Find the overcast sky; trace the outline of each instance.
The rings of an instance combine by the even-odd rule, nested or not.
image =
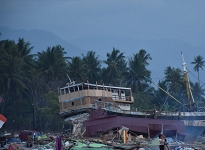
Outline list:
[[[77,38],[98,35],[107,35],[117,37],[130,37],[140,39],[150,39],[169,38],[182,40],[191,44],[194,46],[205,47],[205,0],[176,0],[178,1],[166,0],[54,0],[34,0],[36,1],[28,0],[0,0],[0,26],[5,27],[9,27],[12,29],[27,29],[25,30],[40,29],[49,31],[68,41]]]
[[[205,48],[205,0],[34,0],[0,0],[0,27],[8,27],[12,29],[24,29],[28,30],[37,29],[51,32],[68,42],[78,38],[93,36],[127,37],[145,40],[160,39],[169,38],[183,41],[197,47],[202,47],[203,51]],[[197,55],[202,55],[205,59],[205,51],[195,54]],[[188,62],[192,61],[194,56],[191,56],[191,58]],[[163,74],[164,67],[162,67],[161,74]],[[152,70],[157,69],[154,66]]]

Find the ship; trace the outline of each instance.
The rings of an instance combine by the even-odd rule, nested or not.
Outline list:
[[[125,87],[121,87],[109,85],[100,85],[96,82],[95,84],[89,83],[88,81],[84,83],[80,83],[70,82],[66,86],[59,88],[58,93],[59,94],[60,116],[64,118],[64,120],[73,124],[73,129],[72,133],[77,134],[81,131],[81,127],[84,126],[85,128],[86,136],[89,137],[94,136],[100,132],[104,132],[109,131],[113,129],[118,129],[121,127],[125,127],[139,135],[141,134],[149,138],[155,137],[162,132],[168,136],[175,136],[179,139],[184,140],[185,138],[191,140],[196,139],[196,137],[203,133],[205,129],[205,111],[173,112],[169,112],[157,111],[155,107],[151,110],[143,111],[131,110],[131,106],[134,102],[131,88]],[[186,64],[182,54],[183,62],[183,68],[188,97],[191,107],[195,102],[191,90],[189,82],[186,68]],[[148,79],[151,83],[157,86],[171,97],[177,101],[179,101],[152,81]]]

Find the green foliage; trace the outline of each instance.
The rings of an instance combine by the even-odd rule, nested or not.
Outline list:
[[[68,73],[72,81],[79,82],[87,81],[86,80],[86,72],[85,65],[82,60],[81,58],[76,56],[77,57],[73,57],[69,62],[68,60]]]
[[[101,61],[99,60],[99,56],[94,56],[96,55],[94,51],[88,51],[86,56],[82,54],[83,57],[82,60],[83,61],[86,72],[86,74],[87,78],[90,83],[95,83],[96,81],[100,82],[100,78],[101,66]]]
[[[152,104],[152,96],[147,94],[148,93],[140,92],[137,94],[133,94],[133,96],[135,100],[134,105],[130,106],[133,107],[131,108],[135,110],[137,108],[138,111],[147,110],[153,110],[154,106],[154,104]]]
[[[12,105],[14,100],[17,100],[21,98],[25,94],[28,89],[28,85],[30,82],[30,76],[31,78],[30,69],[30,63],[32,59],[32,56],[30,55],[29,54],[32,48],[29,42],[24,42],[24,39],[19,39],[18,43],[16,45],[14,41],[5,40],[0,42],[0,51],[2,52],[0,55],[0,86],[0,92],[1,90],[0,96],[1,94],[4,100],[4,101],[3,105],[2,103],[0,104],[1,108],[1,113],[5,112],[4,111],[4,107],[10,102]]]
[[[194,69],[194,72],[195,70],[198,74],[198,81],[200,84],[199,73],[199,69],[202,69],[202,71],[204,66],[205,68],[205,61],[204,61],[202,56],[201,55],[194,57],[194,61],[190,63],[195,65],[193,69]]]
[[[68,58],[64,56],[67,53],[65,52],[64,51],[64,47],[63,49],[60,45],[56,45],[58,46],[48,47],[46,51],[38,52],[37,56],[36,61],[37,68],[36,68],[39,75],[39,76],[43,76],[46,81],[52,81],[56,79],[62,79],[62,77],[65,77],[66,70],[67,70],[66,66],[66,62]]]
[[[168,90],[174,94],[175,94],[182,90],[182,88],[184,84],[184,80],[182,72],[179,68],[173,68],[169,66],[169,67],[166,68],[164,72],[165,74],[165,82],[167,83],[168,89]]]
[[[123,83],[127,86],[131,87],[133,92],[136,93],[144,91],[146,86],[148,86],[146,82],[146,78],[150,78],[151,72],[145,68],[149,65],[148,60],[151,60],[150,54],[146,54],[148,53],[143,49],[138,52],[139,53],[133,54],[133,57],[130,57],[128,63],[128,69],[124,71],[122,75],[123,75]]]
[[[191,85],[192,89],[193,96],[196,102],[205,102],[205,97],[204,99],[205,93],[205,88],[202,86],[197,82],[195,83],[191,83],[192,87]]]
[[[110,84],[115,86],[119,86],[120,84],[121,79],[120,79],[122,72],[126,70],[126,62],[124,58],[125,58],[124,53],[121,53],[120,50],[113,48],[113,49],[112,53],[107,53],[107,60],[102,61],[107,65],[107,68],[105,68],[102,74],[103,82],[106,84]]]
[[[146,50],[142,49],[128,58],[127,62],[124,53],[119,50],[114,48],[110,53],[108,51],[106,60],[99,60],[99,56],[93,51],[89,51],[84,55],[72,57],[66,57],[64,48],[59,45],[47,48],[47,49],[34,55],[30,54],[33,48],[29,42],[25,42],[23,38],[20,38],[17,42],[10,40],[4,40],[0,41],[0,98],[4,99],[0,103],[0,107],[1,113],[5,115],[7,119],[7,121],[4,126],[4,130],[14,130],[31,129],[35,128],[40,131],[61,131],[64,122],[59,115],[59,105],[57,92],[57,88],[64,86],[69,80],[67,74],[73,82],[86,82],[95,83],[95,82],[114,85],[115,86],[122,86],[131,87],[135,101],[131,108],[133,110],[153,110],[154,106],[161,111],[171,111],[181,109],[181,105],[159,88],[155,88],[146,80],[151,78],[151,71],[146,68],[149,66],[149,60],[152,60],[151,56]],[[159,82],[158,85],[177,99],[184,104],[188,103],[186,94],[186,90],[183,77],[183,72],[177,68],[173,68],[169,66],[165,69],[164,73],[165,75],[164,80]],[[205,88],[199,83],[191,83],[192,91],[196,101],[201,103],[205,102]],[[196,56],[193,63],[195,65],[194,70],[199,73],[199,69],[203,70],[204,64],[203,56]]]
[[[56,93],[52,92],[48,92],[45,96],[47,100],[47,107],[41,108],[39,108],[37,115],[37,122],[38,122],[42,125],[41,130],[46,131],[61,131],[61,127],[63,126],[63,122],[62,118],[60,118],[58,114],[60,109],[58,101],[58,97]]]

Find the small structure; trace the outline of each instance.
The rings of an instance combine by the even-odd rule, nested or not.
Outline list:
[[[126,110],[130,111],[130,104],[134,104],[134,100],[132,96],[131,88],[120,87],[112,86],[108,86],[95,84],[85,83],[81,83],[77,84],[73,84],[63,87],[59,89],[59,94],[60,114],[62,115],[66,115],[66,112],[73,110],[79,110],[91,108],[98,108],[99,106],[102,108],[109,109],[116,108],[114,109]]]

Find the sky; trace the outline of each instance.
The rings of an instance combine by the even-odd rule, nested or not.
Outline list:
[[[48,31],[67,41],[71,41],[79,38],[93,36],[98,36],[127,37],[144,40],[163,39],[168,38],[181,40],[194,46],[205,48],[205,0],[178,0],[176,1],[170,0],[98,0],[0,0],[0,27],[8,27],[12,29],[20,29],[31,30],[36,29]],[[205,52],[201,52],[201,55],[205,56]]]
[[[168,38],[179,39],[189,43],[195,46],[205,47],[205,0],[180,0],[176,1],[158,0],[79,0],[22,0],[0,0],[0,26],[5,27],[9,27],[13,29],[27,29],[25,30],[39,29],[49,31],[68,41],[81,37],[100,35],[108,35],[116,37],[130,37],[140,39],[151,39]]]

